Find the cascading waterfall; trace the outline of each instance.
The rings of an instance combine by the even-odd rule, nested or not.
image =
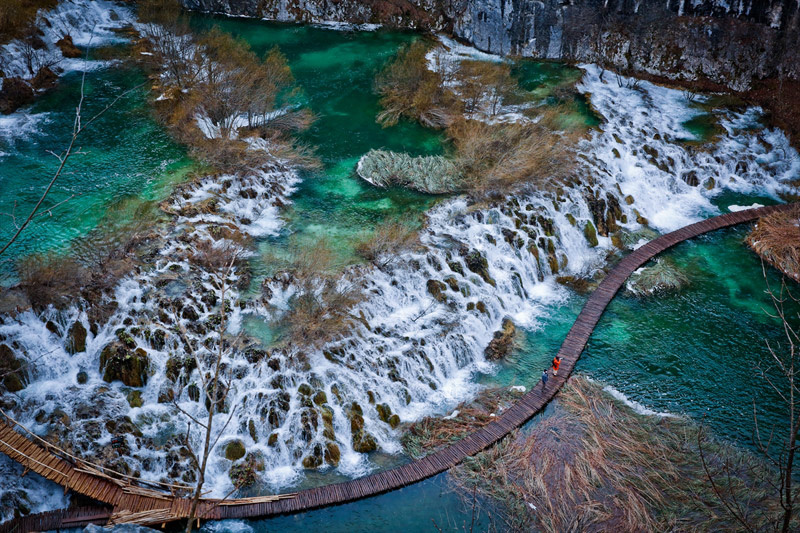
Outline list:
[[[635,237],[644,223],[665,232],[719,211],[710,200],[724,190],[772,196],[795,191],[800,161],[782,133],[756,126],[758,110],[725,113],[720,119],[723,131],[713,144],[694,147],[682,123],[698,114],[680,91],[617,77],[586,64],[581,87],[605,122],[580,145],[578,179],[556,190],[515,195],[492,207],[473,206],[461,197],[448,200],[431,211],[421,238],[424,251],[403,253],[380,269],[355,268],[349,273],[368,295],[353,311],[360,324],[347,337],[313,351],[294,347],[267,349],[247,337],[225,350],[225,369],[230,378],[227,408],[234,415],[211,459],[207,480],[213,495],[225,495],[232,487],[224,451],[228,442],[239,441],[258,465],[262,488],[277,490],[299,481],[306,463],[357,477],[376,467],[361,450],[376,448],[391,455],[400,451],[396,421],[408,422],[451,407],[475,394],[474,374],[495,369],[482,353],[506,315],[518,326],[534,330],[568,294],[555,280],[556,275],[590,275],[602,266],[620,233]],[[209,273],[190,260],[199,242],[217,239],[221,230],[263,237],[280,229],[279,206],[287,203],[298,175],[278,163],[271,167],[247,173],[205,179],[178,189],[168,204],[177,217],[170,234],[153,256],[151,267],[121,282],[112,299],[115,310],[104,320],[91,319],[81,307],[1,318],[0,337],[30,360],[28,387],[3,399],[3,408],[41,434],[53,435],[78,454],[148,478],[192,481],[181,441],[187,419],[173,407],[168,391],[176,381],[185,384],[175,402],[192,416],[202,417],[206,409],[187,386],[202,381],[191,359],[208,359],[219,340],[214,327],[219,295]],[[111,343],[127,344],[125,351],[146,357],[148,376],[142,388],[105,382],[98,360]],[[229,334],[239,333],[243,314],[257,320],[272,320],[295,286],[272,280],[270,307],[254,299],[237,302],[242,280],[236,272],[231,278]],[[88,331],[85,351],[70,355],[66,348],[72,326],[77,320]],[[111,437],[122,433],[128,450],[121,459],[109,446]],[[589,223],[598,242],[586,238]],[[219,416],[216,429],[221,430],[227,415]]]

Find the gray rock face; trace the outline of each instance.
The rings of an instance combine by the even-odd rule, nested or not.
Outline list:
[[[706,80],[738,90],[748,90],[753,78],[780,77],[800,79],[800,3],[795,0],[221,0],[181,0],[190,9],[284,21],[317,22],[329,21],[357,24],[371,23],[448,32],[471,43],[479,49],[498,54],[595,62],[616,70],[644,73],[682,80]]]

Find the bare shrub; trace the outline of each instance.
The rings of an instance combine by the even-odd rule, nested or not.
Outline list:
[[[418,121],[424,125],[436,128],[446,127],[453,119],[461,114],[461,103],[451,91],[445,88],[441,74],[428,70],[426,55],[430,45],[425,41],[419,40],[403,48],[399,51],[396,59],[388,65],[376,78],[376,90],[381,96],[380,103],[384,110],[377,116],[377,121],[385,127],[394,125],[403,117]]]
[[[344,334],[352,326],[354,319],[351,313],[352,308],[363,299],[364,295],[360,288],[340,273],[336,267],[335,254],[325,241],[321,241],[311,247],[303,247],[295,246],[291,253],[288,267],[273,278],[276,280],[289,281],[296,289],[288,301],[288,308],[275,322],[275,326],[281,330],[285,342],[309,346],[319,346]],[[265,285],[265,291],[268,290],[269,280]]]
[[[388,221],[377,226],[370,236],[358,242],[355,248],[356,253],[364,259],[380,267],[385,266],[395,258],[400,251],[410,248],[418,244],[418,236],[417,229],[407,222],[395,221]]]
[[[20,260],[17,265],[17,269],[20,280],[19,286],[23,289],[29,301],[34,309],[42,309],[52,304],[58,307],[66,305],[80,293],[80,289],[90,280],[89,273],[75,258],[61,256],[54,253],[32,254]]]
[[[449,418],[435,417],[426,417],[419,421],[407,425],[401,439],[402,444],[408,453],[414,457],[421,457],[459,440],[490,423],[501,412],[515,401],[520,398],[523,393],[520,389],[506,388],[492,388],[483,390],[473,401],[459,405],[453,410],[456,415]]]
[[[501,102],[517,88],[517,83],[511,75],[511,69],[509,64],[504,62],[500,63],[475,60],[462,60],[455,71],[455,79],[458,84],[458,90],[461,97],[464,101],[464,111],[471,116],[478,112],[483,112],[490,117],[498,113]]]
[[[57,4],[57,0],[3,0],[0,4],[0,42],[23,36],[29,31],[36,18],[39,9],[53,9]]]
[[[493,124],[472,120],[459,120],[447,129],[447,133],[455,149],[455,162],[460,168],[467,186],[476,196],[485,196],[490,193],[503,194],[509,190],[524,186],[534,186],[538,188],[547,188],[558,184],[569,174],[575,163],[573,147],[580,133],[576,132],[559,132],[554,125],[560,111],[556,108],[545,111],[536,123],[513,123]]]

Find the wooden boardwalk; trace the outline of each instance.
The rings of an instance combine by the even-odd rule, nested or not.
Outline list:
[[[712,231],[751,221],[773,212],[788,209],[791,205],[780,205],[729,213],[701,221],[657,238],[634,251],[619,262],[590,296],[559,349],[558,356],[563,358],[559,375],[550,379],[545,389],[540,383],[491,423],[449,446],[416,461],[358,479],[273,497],[225,500],[203,500],[199,515],[206,520],[265,517],[274,515],[299,512],[349,502],[407,486],[445,471],[497,442],[534,416],[553,398],[572,372],[590,336],[607,306],[631,274],[660,252],[693,237]],[[132,480],[111,477],[72,458],[64,458],[42,441],[16,431],[11,423],[0,420],[0,450],[26,468],[75,492],[89,497],[107,506],[50,512],[10,521],[0,526],[0,532],[54,529],[92,523],[113,523],[132,522],[144,525],[156,525],[184,518],[188,515],[189,500],[174,497],[169,493],[139,486]]]

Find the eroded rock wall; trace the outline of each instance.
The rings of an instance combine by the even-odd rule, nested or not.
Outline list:
[[[283,21],[369,23],[448,32],[469,42],[481,50],[500,54],[591,61],[622,71],[639,72],[685,80],[706,80],[740,90],[749,89],[753,79],[776,77],[800,78],[800,0],[366,0],[182,0],[190,9]]]

